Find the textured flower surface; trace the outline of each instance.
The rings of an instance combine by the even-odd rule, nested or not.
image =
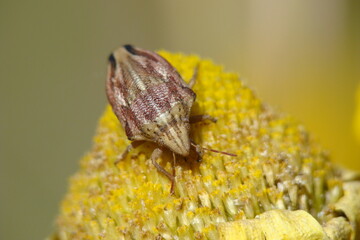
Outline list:
[[[107,107],[100,121],[92,150],[81,160],[80,170],[71,178],[69,191],[63,201],[57,223],[57,229],[52,239],[170,239],[238,239],[231,224],[257,220],[254,224],[260,226],[262,219],[276,219],[271,214],[255,219],[255,216],[276,211],[285,211],[274,215],[283,220],[287,212],[295,212],[296,217],[300,219],[297,209],[307,214],[302,223],[313,225],[315,221],[321,230],[333,218],[344,214],[334,206],[347,194],[341,174],[329,160],[326,152],[317,143],[313,141],[303,126],[287,115],[278,114],[261,102],[236,74],[223,72],[223,68],[207,60],[202,60],[195,56],[186,56],[163,51],[159,53],[168,60],[179,72],[186,81],[190,79],[196,66],[199,65],[199,73],[194,88],[197,98],[192,110],[193,115],[208,114],[217,118],[217,123],[205,122],[193,124],[190,137],[197,143],[205,147],[238,154],[234,157],[205,151],[202,162],[195,162],[196,156],[191,155],[186,159],[178,157],[176,164],[176,178],[175,195],[170,195],[170,180],[157,171],[149,159],[155,147],[154,143],[146,143],[131,151],[129,155],[115,166],[114,164],[129,143],[121,126],[110,107]],[[166,151],[158,162],[168,171],[172,172],[172,154]],[[350,236],[356,227],[356,218],[345,236]],[[292,216],[285,219],[292,219],[288,225],[297,225]],[[267,222],[275,230],[277,223]],[[349,221],[349,217],[345,214],[342,221]],[[322,239],[320,234],[313,239]]]

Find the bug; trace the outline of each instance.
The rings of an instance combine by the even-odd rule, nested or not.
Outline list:
[[[174,194],[175,172],[172,175],[156,162],[166,148],[173,153],[174,165],[176,161],[176,155],[188,157],[192,146],[198,154],[198,159],[201,159],[203,149],[228,155],[237,156],[234,154],[228,153],[202,147],[194,143],[190,138],[190,124],[205,120],[216,122],[216,119],[208,115],[202,115],[190,116],[191,108],[197,96],[191,88],[195,83],[197,68],[193,77],[187,85],[175,68],[166,60],[156,53],[129,45],[124,45],[112,53],[109,57],[108,70],[106,84],[106,91],[108,100],[115,114],[123,127],[128,138],[132,142],[125,150],[116,163],[125,158],[129,151],[145,141],[155,142],[158,146],[152,153],[150,159],[157,170],[169,178],[171,182],[171,188],[170,192]]]

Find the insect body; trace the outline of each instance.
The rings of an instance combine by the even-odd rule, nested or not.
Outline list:
[[[114,112],[120,121],[124,129],[129,140],[135,141],[127,147],[120,160],[124,158],[129,151],[141,141],[147,141],[154,142],[159,145],[159,148],[155,149],[151,157],[152,162],[157,169],[168,177],[172,182],[171,192],[173,192],[175,178],[158,164],[156,160],[161,156],[163,147],[173,151],[174,160],[176,154],[185,157],[189,155],[191,146],[194,146],[196,151],[201,155],[201,147],[191,142],[189,135],[191,121],[200,121],[206,119],[214,120],[215,119],[207,115],[201,115],[190,118],[190,114],[191,108],[197,95],[190,89],[194,83],[193,79],[189,84],[185,83],[175,68],[170,65],[170,63],[156,53],[145,50],[128,45],[124,45],[110,55],[106,85],[107,96]]]

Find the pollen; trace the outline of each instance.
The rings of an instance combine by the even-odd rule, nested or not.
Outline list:
[[[320,224],[325,223],[326,213],[331,205],[343,196],[343,183],[330,160],[327,153],[296,120],[282,113],[278,113],[261,101],[251,89],[242,82],[237,74],[224,72],[223,67],[193,55],[189,56],[162,51],[158,52],[175,67],[186,82],[190,80],[198,65],[198,77],[193,89],[197,96],[191,115],[209,114],[219,120],[215,123],[209,122],[197,123],[191,127],[191,137],[196,144],[220,151],[237,154],[236,157],[205,151],[201,162],[197,162],[194,157],[177,157],[176,166],[172,166],[173,161],[171,152],[165,152],[158,162],[169,172],[175,171],[176,178],[175,193],[170,195],[170,179],[158,172],[149,159],[156,145],[152,143],[146,143],[131,151],[125,159],[115,166],[114,164],[129,143],[124,131],[109,105],[107,106],[99,122],[92,149],[82,158],[79,171],[71,178],[69,190],[62,203],[54,239],[109,239],[220,239],[219,224],[241,220],[251,219],[264,212],[277,209],[284,210],[303,210],[311,214]]]

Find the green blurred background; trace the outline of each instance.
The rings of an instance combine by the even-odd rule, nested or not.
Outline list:
[[[292,114],[304,124],[331,154],[333,161],[360,171],[360,145],[356,143],[353,130],[355,106],[355,91],[360,82],[360,1],[320,0],[316,1],[260,0],[193,1],[187,0],[176,1],[166,0],[96,1],[92,0],[64,1],[46,0],[18,1],[0,0],[0,214],[0,239],[43,239],[52,232],[59,205],[66,192],[69,177],[76,172],[79,160],[90,147],[97,123],[106,103],[104,88],[107,55],[113,50],[126,42],[149,49],[164,49],[176,52],[195,53],[225,66],[226,70],[240,72],[243,80],[255,90],[262,99],[280,111]]]

